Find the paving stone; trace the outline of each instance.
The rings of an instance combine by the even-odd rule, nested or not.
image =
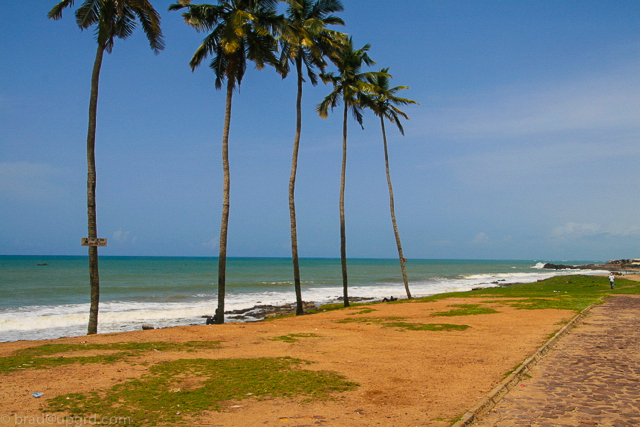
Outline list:
[[[559,341],[529,372],[530,377],[522,382],[526,387],[514,387],[492,411],[474,425],[481,427],[526,426],[581,427],[600,426],[621,427],[640,426],[640,295],[622,295],[609,298],[604,304],[594,307],[581,322]]]

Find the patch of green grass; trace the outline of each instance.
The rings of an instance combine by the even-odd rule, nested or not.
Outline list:
[[[625,279],[617,277],[615,281],[615,289],[608,291],[612,294],[640,294],[640,282],[632,281]]]
[[[589,297],[581,296],[574,297],[570,296],[559,295],[558,297],[540,298],[526,298],[514,300],[509,300],[495,301],[498,303],[520,309],[561,309],[566,310],[581,311],[592,304],[602,302],[603,295],[598,295],[599,298],[593,299]]]
[[[339,320],[333,321],[336,323],[355,323],[376,324],[380,324],[385,322],[403,320],[406,318],[394,316],[390,316],[388,317],[358,317],[350,318]]]
[[[297,334],[289,334],[272,338],[268,340],[275,341],[281,341],[289,343],[293,343],[297,341],[298,338],[300,338],[319,337],[319,335],[312,333],[301,333]]]
[[[445,422],[450,423],[448,424],[452,425],[461,420],[464,415],[465,414],[462,414],[450,419],[441,418],[441,417],[434,418],[434,421]]]
[[[404,322],[405,318],[394,316],[380,318],[364,317],[352,318],[335,321],[335,323],[353,323],[378,324],[384,327],[396,328],[401,330],[422,331],[459,331],[467,329],[470,326],[466,325],[440,324],[432,324],[412,323]]]
[[[504,374],[503,375],[503,379],[505,379],[510,375],[520,368],[522,365],[522,363],[517,364],[512,370],[508,371]]]
[[[219,347],[220,341],[193,341],[184,343],[147,342],[135,343],[91,344],[48,344],[24,349],[16,352],[10,356],[0,358],[0,373],[12,372],[17,370],[32,369],[43,369],[77,363],[112,363],[150,351],[187,351],[191,352],[200,349],[210,349]],[[62,356],[54,357],[55,354],[81,352],[83,351],[103,351],[107,354],[87,356]]]
[[[356,315],[367,314],[376,311],[375,309],[368,307],[364,308],[362,308],[362,309],[356,312],[352,313],[348,313],[347,315]]]
[[[409,300],[409,302],[427,302],[436,301],[448,298],[524,298],[524,301],[515,300],[511,302],[515,307],[525,309],[544,309],[548,308],[580,311],[587,307],[612,294],[624,293],[631,294],[640,294],[640,286],[638,282],[634,282],[620,278],[616,278],[616,289],[610,290],[608,278],[599,276],[568,275],[564,276],[557,276],[537,282],[500,287],[489,288],[473,291],[434,295],[429,297]],[[491,302],[504,303],[504,300]]]
[[[285,357],[285,358],[228,359],[215,360],[207,359],[179,360],[156,365],[150,368],[149,373],[140,378],[116,385],[109,390],[89,393],[75,393],[55,397],[47,402],[46,412],[65,412],[73,416],[96,414],[107,417],[129,418],[135,425],[187,424],[183,417],[197,417],[203,411],[221,411],[225,402],[253,398],[305,396],[310,399],[329,399],[332,394],[355,389],[359,384],[347,381],[344,377],[333,372],[304,370],[299,367],[310,362]]]
[[[458,308],[447,311],[433,313],[429,315],[434,317],[441,316],[464,316],[468,315],[489,314],[498,313],[498,311],[488,307],[483,307],[478,304],[455,304],[449,306]]]
[[[344,307],[344,303],[334,303],[326,304],[322,305],[315,309],[309,311],[306,313],[310,314],[322,312],[338,310],[348,309],[358,309],[360,306],[363,311],[362,313],[351,313],[348,315],[355,314],[364,314],[375,310],[373,308],[367,307],[373,304],[378,304],[382,302],[370,302],[362,302],[350,303],[350,307]]]
[[[469,328],[469,325],[447,324],[424,324],[418,323],[396,322],[392,322],[388,323],[384,323],[383,327],[390,327],[399,329],[403,330],[418,331],[463,331]]]

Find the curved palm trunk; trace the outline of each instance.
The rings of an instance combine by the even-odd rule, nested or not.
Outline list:
[[[104,51],[104,46],[98,45],[96,56],[92,73],[87,142],[87,167],[88,171],[87,188],[88,239],[97,239],[96,191],[95,141],[97,117],[97,109],[99,78]],[[99,282],[98,259],[98,246],[89,246],[89,263],[90,285],[91,294],[90,299],[90,309],[88,327],[88,335],[97,333],[100,287]]]
[[[218,306],[216,310],[215,323],[221,324],[224,323],[224,307],[226,287],[226,260],[227,242],[229,209],[230,177],[229,171],[228,148],[228,142],[231,114],[231,110],[233,90],[233,84],[231,79],[228,79],[223,137],[222,145],[223,181],[223,204],[221,224],[219,251],[218,282]]]
[[[300,136],[301,132],[301,104],[303,83],[302,72],[302,60],[299,56],[296,61],[296,65],[298,78],[297,82],[298,86],[296,106],[296,129],[292,159],[292,165],[289,186],[289,204],[291,228],[291,237],[292,257],[294,277],[294,287],[296,295],[296,315],[302,315],[304,312],[301,290],[300,272],[298,254],[295,203],[294,197],[295,195],[295,185]]]
[[[384,123],[384,118],[381,116],[381,122],[383,138],[386,173],[389,191],[391,217],[394,231],[403,279],[406,292],[409,299],[412,298],[409,288],[405,265],[405,259],[403,255],[400,237],[395,216],[395,212],[393,192],[389,168],[389,163],[385,128]]]
[[[346,101],[345,103],[343,129],[343,146],[342,167],[341,178],[340,201],[340,224],[341,246],[341,260],[343,284],[343,289],[344,307],[349,307],[348,292],[347,266],[346,251],[346,232],[345,223],[344,200],[345,187],[346,169],[347,143],[347,129],[348,109]]]

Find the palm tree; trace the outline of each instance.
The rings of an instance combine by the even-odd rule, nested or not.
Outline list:
[[[172,4],[168,10],[189,9],[182,16],[187,24],[199,31],[210,31],[192,57],[190,65],[193,72],[209,54],[213,56],[209,66],[216,75],[215,86],[218,90],[222,88],[222,84],[226,79],[226,102],[222,144],[223,184],[223,203],[219,250],[218,281],[218,306],[216,310],[215,323],[224,323],[224,307],[226,287],[226,261],[230,182],[228,146],[233,90],[242,83],[248,60],[255,62],[257,68],[262,69],[266,63],[278,66],[275,54],[276,42],[273,35],[282,21],[275,13],[277,0],[219,0],[217,5],[192,5],[190,0],[179,0],[178,4]]]
[[[294,198],[298,156],[302,118],[301,107],[303,83],[303,63],[306,67],[307,74],[314,87],[318,82],[314,67],[324,71],[326,63],[323,57],[331,50],[336,48],[336,40],[340,39],[340,33],[326,29],[326,25],[345,25],[341,19],[329,14],[339,11],[343,11],[343,7],[340,0],[287,0],[289,6],[287,10],[287,16],[280,38],[280,43],[282,48],[281,60],[285,75],[289,72],[289,63],[295,65],[297,75],[296,128],[289,185],[289,204],[291,228],[291,240],[294,283],[297,304],[296,315],[304,314],[302,299],[298,253],[295,202]]]
[[[96,202],[95,136],[96,132],[99,79],[104,52],[112,53],[115,38],[124,39],[131,35],[136,26],[136,18],[139,20],[152,49],[157,53],[164,48],[163,36],[160,28],[160,16],[147,0],[85,0],[75,13],[77,24],[82,31],[96,24],[97,51],[92,72],[87,141],[87,157],[88,175],[87,186],[88,238],[94,241],[97,237]],[[99,302],[99,294],[98,251],[97,246],[89,246],[89,262],[91,297],[88,334],[97,334]],[[74,5],[74,0],[64,0],[59,3],[48,13],[48,18],[56,20],[61,19],[63,10]]]
[[[404,132],[400,119],[402,117],[408,120],[408,116],[395,105],[418,104],[414,100],[397,97],[396,93],[409,87],[406,86],[398,86],[390,89],[390,80],[391,76],[388,74],[389,68],[385,68],[378,72],[367,80],[372,86],[372,91],[369,95],[367,101],[367,106],[380,118],[382,131],[386,172],[387,181],[389,190],[390,208],[391,216],[405,289],[409,300],[411,298],[405,266],[405,259],[403,255],[400,237],[395,216],[394,198],[390,174],[386,135],[384,122],[386,117],[391,123],[395,123],[403,136]]]
[[[353,41],[350,36],[343,44],[339,52],[331,58],[338,69],[338,74],[328,73],[322,73],[321,77],[325,83],[332,82],[334,89],[317,107],[317,111],[322,118],[327,118],[329,108],[334,109],[341,101],[344,105],[343,120],[343,145],[340,196],[340,225],[341,247],[341,260],[343,287],[344,306],[349,307],[346,255],[346,230],[345,225],[344,202],[347,150],[347,129],[348,115],[349,109],[358,123],[362,126],[363,122],[362,110],[365,106],[366,94],[372,91],[368,79],[373,77],[372,73],[361,73],[362,64],[371,65],[376,64],[367,54],[370,48],[368,44],[356,51],[353,46]]]

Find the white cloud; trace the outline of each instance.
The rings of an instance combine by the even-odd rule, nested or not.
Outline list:
[[[113,235],[114,240],[118,241],[119,242],[123,242],[127,241],[130,234],[130,231],[123,231],[122,229],[118,229],[120,230],[115,231]]]
[[[477,234],[472,241],[473,244],[477,244],[486,243],[489,241],[489,238],[487,234],[483,232],[481,232]]]
[[[555,238],[576,239],[586,236],[591,235],[598,234],[602,232],[602,230],[600,226],[596,224],[582,224],[571,222],[569,222],[562,226],[555,227],[552,232],[552,236]]]
[[[623,227],[619,226],[611,227],[606,228],[600,225],[592,223],[581,223],[569,222],[564,225],[556,227],[552,230],[551,235],[554,239],[575,240],[588,236],[601,235],[608,237],[624,237],[640,234],[640,227],[636,226]]]
[[[219,240],[215,238],[214,238],[207,242],[203,242],[202,245],[203,247],[212,248],[217,248],[219,244]]]

